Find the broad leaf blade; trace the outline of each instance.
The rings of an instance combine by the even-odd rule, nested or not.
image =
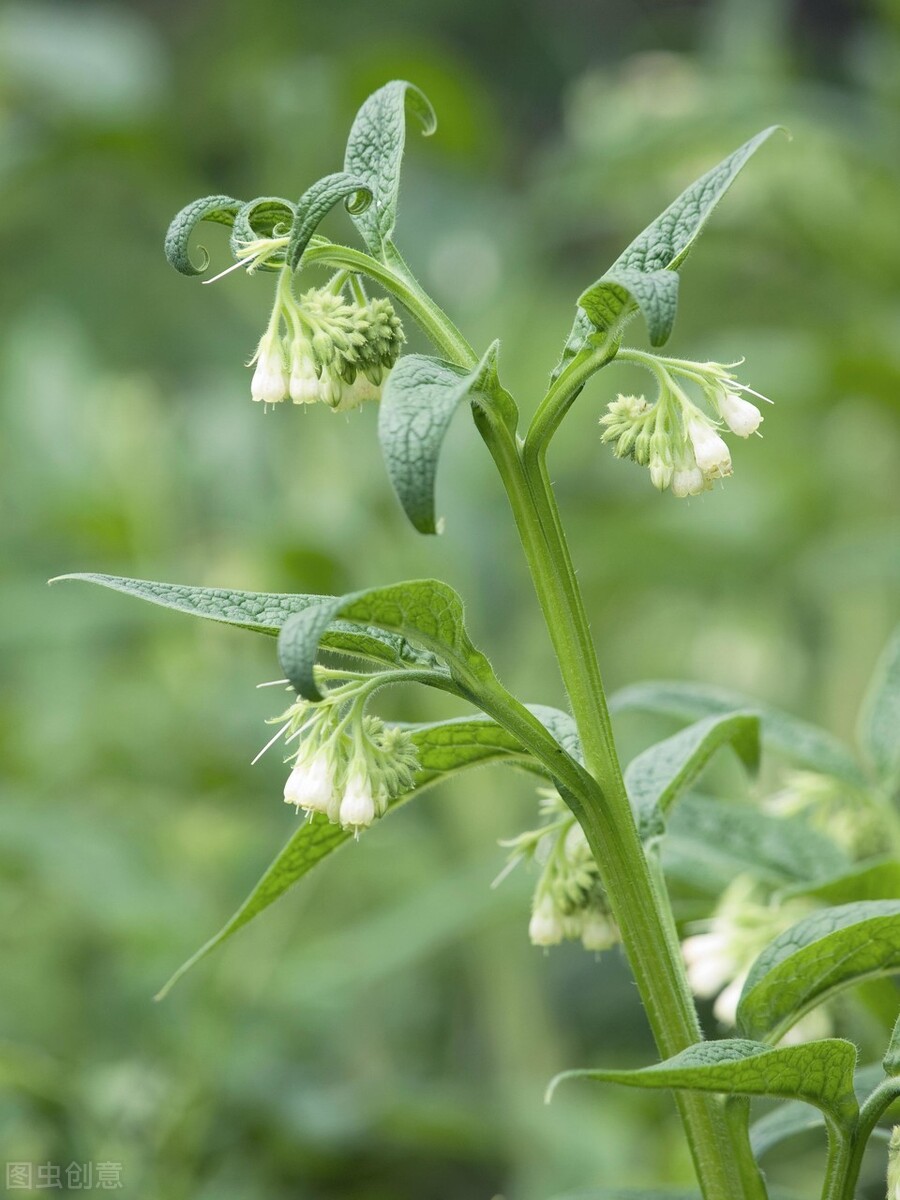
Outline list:
[[[330,210],[341,201],[345,201],[349,214],[357,216],[365,211],[372,202],[373,194],[365,179],[347,172],[338,172],[322,178],[309,187],[297,203],[286,254],[286,261],[293,271],[298,268],[304,253],[318,226]]]
[[[745,982],[737,1012],[738,1027],[748,1036],[776,1041],[803,1015],[834,994],[861,981],[900,971],[900,901],[869,901],[822,909],[808,916],[777,937],[756,959]]]
[[[198,198],[180,211],[172,220],[166,234],[164,246],[166,256],[170,264],[182,274],[190,276],[202,274],[209,264],[209,256],[204,247],[198,247],[201,255],[199,265],[195,264],[190,257],[189,244],[192,233],[198,224],[205,221],[231,226],[234,222],[235,216],[242,207],[242,201],[224,195]]]
[[[333,598],[306,594],[261,593],[173,584],[91,573],[61,575],[51,582],[71,580],[93,583],[166,608],[276,637],[288,617],[317,606]],[[381,663],[415,666],[434,666],[434,657],[413,648],[405,639],[374,629],[337,621],[326,630],[321,640],[327,648]]]
[[[759,718],[755,714],[736,713],[704,718],[673,736],[649,748],[634,758],[624,773],[626,788],[635,811],[642,837],[658,836],[663,830],[665,813],[678,795],[694,781],[720,747],[730,744],[750,771],[756,771],[759,761]]]
[[[758,703],[739,693],[713,686],[676,682],[653,681],[629,686],[613,695],[609,701],[613,712],[640,711],[692,722],[706,716],[741,711],[759,716],[762,746],[776,752],[794,765],[825,773],[858,785],[864,781],[858,765],[848,749],[828,732],[768,705]]]
[[[782,1142],[811,1130],[820,1129],[825,1132],[826,1126],[824,1116],[801,1101],[787,1101],[754,1122],[750,1129],[751,1146],[755,1157],[759,1158]],[[880,1064],[871,1064],[857,1071],[854,1078],[854,1089],[858,1100],[861,1104],[871,1091],[885,1077]],[[889,1138],[889,1131],[876,1128],[872,1136]]]
[[[354,215],[354,220],[370,251],[379,258],[383,258],[395,226],[401,167],[405,144],[407,111],[414,113],[421,123],[423,133],[429,137],[437,127],[433,108],[424,93],[407,81],[397,80],[388,83],[368,97],[358,112],[350,131],[345,156],[344,169],[348,174],[363,179],[372,192],[374,202],[366,211]]]
[[[320,816],[301,824],[275,858],[241,906],[223,927],[177,970],[157,996],[161,999],[185,973],[261,913],[327,857],[353,839],[353,835]],[[409,728],[418,751],[420,764],[413,790],[393,800],[390,809],[398,807],[426,788],[469,767],[500,760],[528,765],[528,756],[516,739],[488,718],[464,718]]]
[[[435,511],[435,482],[440,451],[454,413],[461,402],[469,397],[474,403],[490,403],[500,394],[505,408],[514,403],[500,387],[496,372],[497,343],[495,341],[474,369],[468,370],[432,357],[417,354],[402,357],[387,378],[379,413],[379,437],[388,474],[402,506],[414,527],[421,533],[433,534],[439,531]]]
[[[637,308],[642,312],[646,321],[651,344],[656,348],[665,344],[671,333],[677,309],[679,277],[676,271],[666,270],[645,272],[625,267],[614,267],[579,297],[578,303],[589,319],[594,329],[607,336],[616,336],[621,329],[624,319]]]
[[[877,665],[863,706],[859,731],[860,743],[876,770],[880,779],[891,785],[896,785],[900,772],[900,627],[892,636]]]
[[[900,896],[900,860],[891,857],[862,863],[850,870],[812,884],[792,888],[783,894],[786,898],[807,897],[826,905],[833,906],[859,901],[892,900]]]
[[[584,1078],[636,1087],[711,1092],[741,1096],[774,1096],[801,1100],[823,1110],[842,1126],[852,1124],[859,1110],[853,1087],[853,1075],[857,1055],[856,1048],[848,1041],[828,1039],[797,1046],[774,1049],[756,1041],[740,1038],[700,1043],[661,1063],[638,1070],[614,1070],[588,1069],[566,1072],[551,1083],[550,1094],[561,1080]]]

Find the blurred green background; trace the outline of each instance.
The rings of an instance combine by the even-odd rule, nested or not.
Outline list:
[[[644,382],[615,366],[588,387],[558,441],[552,464],[609,686],[669,675],[743,688],[848,736],[867,675],[897,615],[900,589],[900,3],[828,0],[613,3],[609,0],[300,2],[148,0],[114,4],[28,2],[0,7],[0,177],[4,268],[0,277],[2,638],[0,864],[3,984],[0,1005],[0,1160],[122,1162],[123,1195],[144,1199],[538,1200],[594,1184],[691,1180],[679,1129],[666,1097],[574,1088],[545,1109],[542,1088],[555,1070],[592,1061],[637,1064],[653,1053],[627,974],[615,953],[598,962],[572,946],[542,955],[525,938],[531,880],[523,870],[491,892],[505,853],[495,844],[534,822],[530,782],[489,770],[431,794],[351,846],[155,1006],[154,990],[231,912],[293,828],[277,754],[249,768],[281,698],[254,686],[277,675],[273,642],[70,585],[46,589],[48,576],[80,569],[252,589],[331,592],[439,573],[466,595],[473,630],[507,683],[529,700],[563,704],[561,688],[490,460],[464,416],[453,427],[438,482],[446,536],[423,540],[404,522],[380,464],[373,410],[347,417],[252,406],[245,364],[269,314],[271,277],[232,276],[208,289],[174,274],[162,258],[162,234],[176,208],[203,193],[294,195],[339,164],[355,106],[386,78],[407,77],[428,91],[440,115],[437,137],[409,142],[398,239],[409,261],[479,349],[500,334],[502,375],[527,413],[535,404],[570,323],[575,296],[684,185],[765,124],[783,122],[793,136],[767,144],[720,208],[686,268],[672,354],[746,361],[742,377],[775,400],[760,440],[737,446],[734,479],[697,502],[677,502],[600,444],[596,421],[607,400]],[[432,696],[407,693],[385,715],[424,720],[446,711]],[[626,754],[646,744],[658,730],[633,716],[620,729]],[[226,264],[225,234],[209,226],[214,263]],[[327,232],[352,240],[346,217],[333,216]]]

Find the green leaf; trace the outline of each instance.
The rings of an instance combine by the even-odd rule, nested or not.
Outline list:
[[[318,606],[332,598],[318,595],[263,593],[172,584],[91,573],[77,573],[60,576],[50,582],[69,580],[89,582],[174,610],[276,637],[285,622],[292,615]],[[322,645],[330,649],[381,663],[412,666],[433,667],[435,663],[433,656],[418,651],[403,638],[372,629],[338,621],[325,631],[321,639]]]
[[[884,1074],[893,1077],[900,1075],[900,1017],[898,1017],[891,1034],[890,1042],[882,1063]]]
[[[662,346],[670,336],[676,315],[679,278],[677,272],[665,269],[647,273],[626,267],[613,267],[600,280],[585,291],[578,299],[579,307],[585,312],[594,328],[607,336],[620,330],[623,319],[638,307],[645,317],[651,344],[655,347]]]
[[[885,858],[862,863],[850,870],[812,884],[792,888],[782,894],[786,898],[807,897],[828,905],[839,905],[857,901],[890,900],[900,896],[900,859]]]
[[[189,240],[199,222],[206,221],[232,226],[236,215],[242,207],[242,202],[226,195],[216,195],[197,199],[180,211],[173,219],[166,234],[164,246],[166,256],[170,264],[181,273],[189,276],[203,274],[209,263],[209,256],[205,248],[199,247],[201,257],[199,265],[193,264],[189,252]]]
[[[876,770],[880,779],[891,785],[896,785],[900,771],[900,627],[892,636],[877,665],[862,709],[859,732],[860,743]]]
[[[294,614],[286,621],[279,636],[279,657],[286,676],[300,694],[313,702],[321,699],[314,677],[314,667],[320,642],[331,623],[339,616],[354,623],[369,624],[414,641],[446,663],[455,681],[465,690],[471,682],[495,686],[496,680],[487,658],[474,647],[466,632],[461,598],[447,585],[435,579],[406,582],[329,599]]]
[[[341,201],[345,201],[349,213],[357,217],[368,209],[373,199],[373,193],[366,180],[358,174],[339,172],[322,178],[308,188],[297,204],[285,260],[292,270],[296,270],[311,239],[321,221],[334,206]]]
[[[641,711],[693,722],[708,715],[730,713],[738,710],[759,716],[762,747],[776,752],[792,764],[831,775],[857,785],[864,782],[860,769],[849,750],[829,733],[775,708],[752,700],[739,693],[712,686],[687,683],[654,681],[629,686],[613,695],[609,701],[612,712]]]
[[[676,797],[693,782],[720,747],[730,744],[749,770],[756,771],[759,763],[759,719],[755,714],[736,713],[704,718],[673,736],[652,746],[634,758],[625,772],[626,789],[635,810],[642,838],[658,836],[664,831],[664,815]]]
[[[426,788],[466,768],[504,760],[525,766],[530,760],[519,742],[494,722],[483,716],[408,727],[419,754],[420,765],[413,790],[391,801],[390,810],[398,807]],[[176,971],[157,996],[160,1000],[184,974],[267,908],[327,857],[353,839],[352,834],[318,816],[301,823],[240,907],[225,925]]]
[[[368,210],[354,215],[354,220],[370,251],[379,258],[384,258],[392,237],[396,219],[400,172],[405,143],[407,111],[414,113],[421,122],[425,136],[433,134],[437,124],[434,111],[426,96],[417,88],[406,81],[398,80],[388,83],[368,97],[357,114],[349,134],[345,156],[344,170],[350,175],[362,179],[371,190],[374,201]]]
[[[848,868],[846,854],[824,834],[812,828],[801,817],[781,818],[767,814],[750,805],[726,802],[697,795],[685,795],[672,811],[662,846],[662,858],[667,877],[712,896],[719,895],[737,874],[749,871],[775,885],[832,876]]]
[[[267,238],[279,235],[286,235],[293,225],[296,208],[290,201],[281,197],[267,196],[256,198],[242,205],[235,216],[230,241],[231,251],[236,257],[245,244],[260,238]]]
[[[754,1157],[759,1158],[785,1140],[812,1130],[820,1129],[824,1132],[826,1127],[823,1115],[800,1101],[789,1101],[780,1105],[754,1122],[750,1129],[750,1139]],[[854,1089],[859,1103],[863,1102],[871,1090],[880,1083],[884,1075],[880,1064],[869,1064],[856,1072],[854,1079]],[[873,1135],[888,1140],[890,1136],[889,1131],[876,1128]]]
[[[468,370],[432,357],[415,354],[401,358],[387,378],[379,413],[379,437],[389,476],[402,506],[414,527],[423,534],[439,532],[435,511],[435,483],[438,461],[445,436],[458,405],[468,397],[474,404],[499,404],[503,413],[515,423],[515,404],[500,386],[496,371],[497,344],[496,340],[474,369]]]
[[[647,1188],[602,1188],[565,1193],[553,1197],[552,1200],[702,1200],[700,1193],[695,1190]]]
[[[581,1069],[564,1073],[551,1082],[548,1098],[562,1080],[584,1078],[636,1087],[711,1092],[743,1096],[774,1096],[802,1100],[817,1107],[843,1126],[852,1124],[859,1110],[853,1087],[853,1075],[857,1054],[855,1046],[844,1040],[829,1039],[788,1047],[772,1048],[756,1041],[741,1039],[727,1039],[697,1044],[661,1063],[638,1070]]]
[[[833,995],[858,982],[900,971],[900,901],[869,901],[822,909],[808,916],[774,939],[756,959],[745,982],[737,1012],[738,1027],[748,1036],[776,1041],[803,1015]]]

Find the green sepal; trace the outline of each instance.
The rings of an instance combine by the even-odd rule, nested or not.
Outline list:
[[[770,1096],[802,1100],[820,1109],[843,1128],[852,1127],[859,1110],[853,1087],[853,1075],[857,1058],[856,1046],[842,1039],[827,1039],[796,1046],[773,1048],[757,1041],[742,1039],[725,1039],[699,1043],[663,1062],[637,1070],[584,1069],[565,1072],[553,1080],[548,1090],[548,1100],[561,1081],[583,1078],[635,1087],[710,1092],[739,1096]]]
[[[357,217],[372,204],[373,192],[366,180],[358,175],[346,172],[338,172],[321,178],[310,186],[297,203],[286,254],[286,261],[292,270],[296,270],[309,243],[320,223],[331,209],[341,201],[345,201],[348,212]]]
[[[468,398],[475,405],[492,407],[511,430],[515,429],[517,414],[515,403],[499,382],[496,363],[499,342],[494,341],[475,368],[469,370],[433,357],[415,354],[400,359],[386,381],[379,413],[379,438],[389,477],[404,511],[415,528],[422,534],[436,534],[438,530],[435,508],[435,483],[440,452],[453,415],[461,402]]]
[[[177,213],[170,224],[165,237],[164,247],[167,260],[179,272],[190,277],[204,273],[210,263],[209,254],[203,246],[198,247],[201,258],[198,266],[191,260],[189,249],[190,238],[197,225],[205,220],[231,227],[244,202],[225,195],[218,195],[200,198],[190,203]]]
[[[344,166],[345,172],[364,181],[374,196],[371,208],[352,216],[370,252],[383,260],[391,241],[396,219],[401,165],[405,146],[407,112],[414,113],[421,123],[424,136],[433,134],[437,126],[436,116],[430,102],[422,91],[409,82],[397,80],[388,83],[369,96],[356,115],[348,137]]]

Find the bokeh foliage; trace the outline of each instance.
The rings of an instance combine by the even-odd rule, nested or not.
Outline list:
[[[502,377],[527,410],[536,401],[570,323],[574,298],[683,185],[760,127],[781,122],[793,137],[767,146],[716,215],[686,270],[673,355],[747,360],[743,377],[775,400],[760,441],[737,449],[735,478],[701,502],[677,503],[600,445],[595,420],[612,393],[644,382],[615,365],[589,386],[560,437],[552,462],[610,686],[651,676],[701,679],[747,690],[847,735],[874,658],[896,619],[900,589],[900,300],[900,144],[900,12],[896,4],[574,3],[321,5],[222,0],[215,4],[7,4],[0,12],[0,168],[5,269],[0,280],[2,634],[0,868],[5,977],[0,1003],[0,1159],[42,1161],[122,1160],[125,1194],[143,1198],[540,1198],[593,1182],[688,1181],[688,1164],[667,1099],[574,1090],[545,1110],[542,1086],[556,1069],[586,1060],[626,1066],[648,1058],[648,1039],[622,964],[564,948],[546,958],[526,944],[527,876],[488,889],[503,860],[496,842],[532,821],[533,785],[489,770],[428,796],[352,847],[156,1006],[149,999],[174,966],[222,922],[293,827],[275,755],[249,769],[278,701],[253,685],[278,673],[269,643],[74,588],[46,590],[46,577],[77,568],[257,589],[342,592],[399,578],[442,574],[467,597],[472,628],[506,683],[530,700],[561,704],[561,689],[489,459],[463,418],[452,428],[438,483],[445,537],[417,538],[391,495],[375,440],[375,415],[257,410],[244,369],[269,307],[271,279],[234,277],[206,289],[169,271],[160,244],[170,214],[197,193],[294,194],[340,163],[347,126],[366,91],[395,75],[418,81],[438,108],[440,131],[408,154],[397,240],[479,350],[500,334]],[[448,710],[438,699],[405,695],[385,715],[427,719]],[[635,751],[664,728],[623,715],[623,745]],[[214,259],[226,235],[210,229]]]

